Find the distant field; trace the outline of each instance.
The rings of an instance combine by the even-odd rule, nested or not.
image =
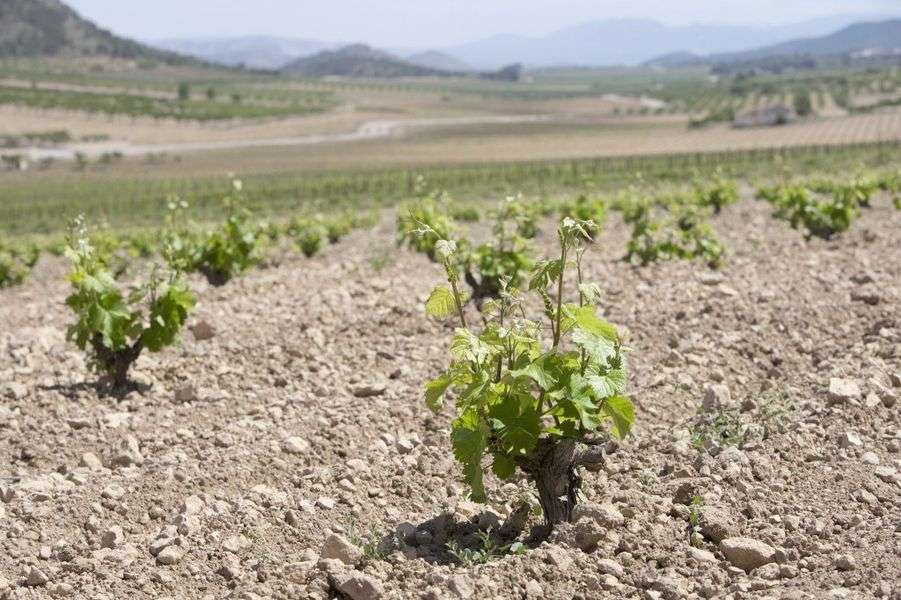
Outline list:
[[[242,177],[247,201],[263,215],[280,215],[391,206],[412,196],[417,176],[424,175],[431,187],[448,190],[461,198],[499,196],[519,192],[542,196],[566,190],[603,191],[637,182],[639,176],[647,185],[687,182],[698,173],[720,168],[731,174],[749,178],[775,178],[785,166],[801,173],[808,171],[850,171],[862,165],[877,169],[896,168],[901,160],[901,142],[847,146],[816,146],[801,148],[615,157],[486,165],[423,165],[416,167],[314,173],[294,172]],[[59,234],[71,218],[82,213],[92,222],[103,222],[117,228],[137,228],[161,225],[168,196],[174,194],[190,203],[190,214],[199,221],[220,217],[222,210],[221,199],[228,194],[231,179],[223,176],[212,178],[178,178],[153,180],[85,179],[64,181],[25,181],[3,186],[0,196],[0,231],[8,235]]]
[[[12,140],[0,155],[13,156],[34,143],[55,150],[64,145],[78,161],[48,160],[25,171],[0,171],[0,230],[15,234],[55,233],[78,211],[125,227],[158,224],[166,194],[178,193],[191,201],[199,219],[217,213],[229,172],[244,178],[256,205],[267,212],[393,203],[409,195],[416,173],[425,172],[440,186],[459,192],[549,192],[564,178],[569,186],[620,183],[648,171],[661,180],[679,180],[697,165],[720,164],[741,170],[740,175],[773,173],[775,149],[786,148],[795,162],[812,155],[850,169],[859,158],[885,165],[896,158],[901,137],[901,75],[897,68],[843,69],[720,78],[705,69],[563,69],[534,71],[517,83],[462,79],[336,80],[291,79],[263,73],[112,61],[0,60],[0,139]],[[812,114],[798,122],[780,127],[739,130],[729,127],[732,114],[780,102],[792,105],[807,95]],[[362,128],[387,132],[379,135],[354,135]],[[857,144],[866,148],[831,150]]]

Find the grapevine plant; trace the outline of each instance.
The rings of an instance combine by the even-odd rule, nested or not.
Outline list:
[[[183,212],[188,206],[178,199],[170,199],[170,229],[165,233],[166,242],[171,248],[170,256],[175,262],[172,266],[185,271],[198,271],[205,275],[211,285],[221,286],[262,261],[262,244],[266,232],[252,221],[252,213],[242,205],[242,182],[236,179],[233,183],[234,193],[223,200],[227,213],[226,220],[218,227],[201,232],[183,222]]]
[[[450,240],[456,238],[457,230],[449,216],[439,209],[437,199],[432,195],[425,195],[416,203],[404,210],[399,211],[397,221],[397,242],[399,246],[407,246],[411,249],[425,254],[433,261],[439,260],[436,251],[436,244],[441,240]],[[439,199],[446,200],[442,195]]]
[[[714,214],[719,214],[724,207],[736,203],[739,199],[739,192],[738,183],[723,176],[718,169],[714,176],[706,181],[696,181],[694,191],[696,201],[699,205],[709,207],[713,210]]]
[[[805,185],[784,185],[774,188],[763,189],[757,194],[774,206],[774,216],[789,222],[792,228],[797,229],[802,227],[806,230],[808,238],[815,236],[826,239],[849,228],[854,219],[860,214],[859,203],[855,194],[845,193],[837,193],[830,197],[821,198]]]
[[[443,238],[436,243],[436,251],[444,267],[449,285],[436,287],[425,304],[427,315],[441,319],[452,317],[459,322],[450,345],[451,362],[445,371],[425,385],[425,401],[430,409],[439,412],[447,396],[453,391],[456,417],[452,422],[451,439],[454,454],[461,466],[473,500],[486,503],[483,458],[490,458],[492,474],[503,480],[510,479],[518,469],[535,482],[547,529],[571,520],[580,487],[579,468],[598,469],[604,462],[606,453],[615,447],[608,435],[621,440],[629,434],[634,419],[632,402],[624,395],[626,386],[625,349],[615,327],[600,317],[596,305],[599,289],[582,281],[583,243],[591,224],[565,218],[558,229],[560,257],[536,263],[527,286],[542,301],[544,317],[541,322],[526,317],[523,295],[513,287],[502,286],[500,297],[484,309],[488,317],[480,331],[470,325],[465,314],[466,297],[460,290],[456,243]],[[566,302],[567,274],[575,269],[577,302]]]
[[[177,270],[164,277],[155,268],[146,282],[128,293],[121,288],[90,242],[82,221],[78,220],[72,230],[66,252],[74,266],[68,277],[74,290],[65,302],[75,314],[77,321],[68,328],[68,337],[80,349],[89,352],[91,366],[100,373],[107,376],[116,390],[127,387],[129,369],[143,351],[157,352],[178,342],[179,333],[195,304],[195,298]]]
[[[592,224],[585,227],[588,235],[585,239],[589,241],[594,237],[606,221],[607,205],[604,200],[596,198],[592,198],[584,194],[579,196],[574,200],[562,203],[560,209],[562,217],[566,217]]]
[[[39,258],[40,254],[39,248],[34,245],[8,245],[0,241],[0,288],[9,287],[20,284],[24,281]]]
[[[722,265],[724,249],[706,221],[709,209],[698,204],[694,198],[676,198],[661,204],[648,197],[635,197],[620,204],[624,221],[632,227],[625,260],[631,263],[637,262],[642,266],[661,260],[680,259],[684,260],[703,259],[712,269]]]
[[[504,285],[519,288],[524,277],[532,267],[532,261],[529,255],[531,249],[527,241],[520,233],[524,223],[530,221],[522,218],[525,212],[521,203],[512,197],[502,202],[494,214],[495,218],[493,229],[494,239],[477,247],[473,252],[465,254],[460,260],[465,279],[472,291],[472,298],[480,309],[487,298],[499,298]],[[427,227],[423,235],[429,235]]]

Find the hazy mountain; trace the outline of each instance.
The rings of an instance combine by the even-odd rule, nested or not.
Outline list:
[[[707,61],[715,63],[741,61],[778,56],[798,55],[823,56],[847,54],[865,50],[901,50],[901,19],[892,19],[887,21],[857,23],[825,36],[804,38],[736,53],[720,54],[707,57]]]
[[[753,26],[704,24],[679,26],[668,26],[649,19],[620,19],[589,22],[559,30],[547,36],[538,38],[509,34],[501,34],[477,41],[444,49],[446,53],[478,68],[494,68],[513,62],[521,62],[533,67],[570,65],[587,66],[629,65],[641,63],[662,55],[678,52],[689,52],[702,55],[741,51],[752,48],[775,44],[802,37],[822,36],[873,15],[841,15],[787,25]]]
[[[150,59],[173,63],[184,62],[186,58],[170,52],[164,52],[125,38],[119,37],[83,18],[75,11],[58,0],[0,0],[0,56],[85,56],[98,55],[132,59]]]
[[[441,75],[446,73],[437,69],[421,66],[388,53],[363,44],[355,44],[332,51],[326,50],[311,56],[298,59],[283,67],[282,71],[286,73],[311,77],[333,76],[354,77],[396,77]]]
[[[231,66],[243,65],[251,68],[268,69],[278,69],[298,58],[312,55],[320,51],[338,48],[338,44],[299,38],[291,38],[260,35],[256,36],[191,38],[178,38],[151,42],[154,46],[201,58],[210,62]]]
[[[702,64],[711,65],[736,65],[742,67],[747,66],[796,67],[802,64],[815,64],[817,58],[846,56],[852,53],[867,51],[884,52],[901,51],[901,19],[892,19],[884,21],[857,23],[825,36],[802,38],[781,43],[737,52],[702,55],[685,52],[680,52],[663,55],[645,63],[650,66],[673,67]]]
[[[461,72],[471,71],[472,67],[462,61],[442,52],[431,50],[430,51],[418,52],[407,56],[406,60],[417,65],[433,69]]]

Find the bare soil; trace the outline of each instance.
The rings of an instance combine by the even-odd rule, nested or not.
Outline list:
[[[589,276],[603,286],[606,316],[627,331],[631,357],[631,395],[638,409],[635,433],[598,473],[584,473],[580,520],[537,547],[475,565],[460,565],[447,546],[479,547],[478,529],[497,528],[520,499],[536,499],[530,482],[488,480],[490,506],[467,502],[449,447],[450,408],[436,418],[424,407],[420,387],[444,365],[452,327],[425,319],[421,303],[442,273],[424,257],[395,248],[390,214],[375,231],[357,232],[310,261],[292,255],[216,290],[192,279],[200,299],[195,326],[178,348],[140,358],[133,375],[141,388],[119,399],[100,394],[81,354],[65,341],[67,284],[63,259],[43,259],[26,285],[0,293],[0,598],[321,598],[388,599],[503,598],[901,598],[901,432],[897,400],[901,392],[901,213],[880,197],[848,232],[830,241],[810,240],[769,216],[769,207],[748,197],[712,221],[730,253],[721,272],[678,261],[636,270],[620,261],[628,231],[615,218],[588,256]],[[700,513],[699,534],[691,546],[689,524],[692,509]],[[378,552],[353,548],[370,540],[387,544]],[[538,245],[552,247],[549,222]]]

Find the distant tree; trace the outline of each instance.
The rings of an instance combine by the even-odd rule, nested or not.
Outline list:
[[[209,101],[212,101],[216,99],[217,93],[215,89],[216,88],[210,87],[206,90],[206,96]]]
[[[187,82],[183,82],[178,85],[178,97],[180,101],[185,101],[190,99],[190,86]]]
[[[241,104],[242,100],[242,96],[238,93],[234,93],[231,95],[231,99],[234,104]]]
[[[802,117],[810,115],[812,112],[812,104],[810,92],[807,88],[801,88],[794,92],[794,109],[797,114]]]
[[[523,68],[521,64],[515,63],[504,67],[494,72],[481,73],[480,77],[484,79],[500,81],[507,81],[516,82],[521,80]]]

